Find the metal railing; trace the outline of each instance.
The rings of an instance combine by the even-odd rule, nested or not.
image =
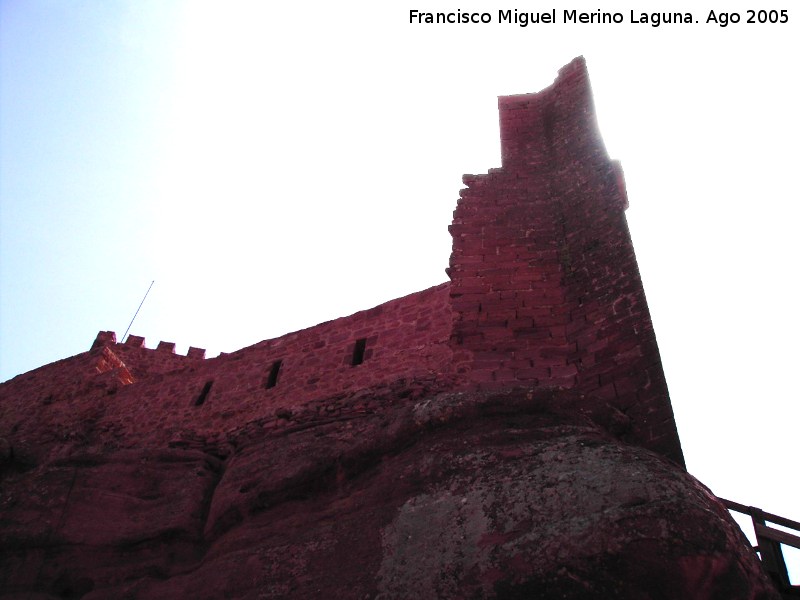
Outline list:
[[[758,508],[743,505],[723,498],[719,498],[727,509],[751,516],[757,544],[753,548],[760,556],[764,569],[783,593],[799,590],[791,584],[780,544],[785,544],[800,549],[800,536],[768,526],[767,522],[785,527],[800,532],[800,523],[783,517],[766,512]]]

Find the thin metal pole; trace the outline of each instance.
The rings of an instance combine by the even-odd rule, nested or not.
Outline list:
[[[124,342],[127,335],[131,327],[143,304],[146,299],[148,294],[154,283],[154,279],[150,285],[134,315],[131,321],[122,338],[121,342]]]

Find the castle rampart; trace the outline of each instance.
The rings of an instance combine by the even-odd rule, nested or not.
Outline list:
[[[55,428],[79,432],[87,421],[94,427],[108,427],[109,442],[123,447],[146,442],[163,444],[200,435],[217,435],[223,440],[226,432],[254,420],[271,421],[277,426],[301,410],[319,413],[322,418],[339,415],[355,391],[400,383],[424,382],[425,390],[453,388],[452,379],[447,375],[451,361],[449,284],[443,284],[363,311],[203,361],[204,350],[191,348],[186,357],[174,353],[174,343],[160,342],[155,349],[146,348],[144,338],[130,335],[124,343],[117,343],[114,332],[100,332],[89,352],[45,366],[15,378],[0,386],[0,405],[5,414],[21,416],[17,430],[39,430],[43,422],[51,422]]]
[[[585,64],[580,59],[563,68],[554,84],[540,93],[499,98],[502,166],[483,175],[466,175],[450,231],[454,241],[448,274],[452,281],[361,312],[210,359],[201,348],[191,348],[185,357],[174,353],[175,343],[162,341],[152,350],[137,335],[117,344],[114,332],[100,332],[89,352],[24,374],[0,386],[4,419],[19,430],[29,418],[32,430],[40,420],[79,425],[82,419],[109,430],[110,442],[123,446],[147,440],[160,444],[195,435],[221,435],[254,420],[283,418],[311,407],[322,415],[341,413],[349,396],[360,390],[416,382],[429,390],[494,390],[518,386],[563,391],[563,408],[586,414],[619,436],[683,462],[651,323],[624,214],[627,203],[620,167],[608,158],[597,128]]]

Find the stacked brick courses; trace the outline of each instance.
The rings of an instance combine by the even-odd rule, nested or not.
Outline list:
[[[115,445],[132,446],[147,443],[161,445],[200,436],[218,437],[251,421],[268,422],[278,427],[309,411],[323,418],[333,418],[353,409],[374,410],[379,406],[363,398],[351,407],[359,390],[404,386],[411,389],[421,385],[427,390],[453,387],[449,373],[451,354],[448,343],[450,331],[449,284],[442,284],[362,312],[259,343],[235,352],[204,360],[197,357],[174,354],[174,344],[161,342],[156,349],[146,349],[143,338],[131,335],[125,343],[116,343],[114,332],[100,332],[90,351],[17,377],[0,386],[0,406],[6,416],[25,415],[10,426],[21,432],[38,429],[42,418],[50,422],[60,421],[59,429],[81,432],[85,405],[93,405],[93,426],[115,429]],[[352,365],[354,347],[359,338],[366,341],[362,364]],[[275,386],[266,386],[274,362],[281,361]],[[209,382],[211,383],[200,406],[196,400]]]
[[[484,175],[467,175],[450,230],[454,240],[450,266],[455,371],[469,385],[479,388],[503,388],[522,383],[573,390],[581,400],[575,408],[606,422],[619,435],[682,462],[682,455],[658,352],[624,212],[627,202],[620,165],[609,159],[598,131],[584,60],[577,59],[562,69],[554,85],[537,94],[499,98],[502,166]]]

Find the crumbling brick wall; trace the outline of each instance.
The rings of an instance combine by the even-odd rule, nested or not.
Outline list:
[[[502,166],[485,175],[467,176],[451,227],[453,246],[450,265],[455,370],[466,381],[479,388],[501,388],[520,383],[573,390],[581,400],[577,408],[603,420],[627,438],[682,462],[682,456],[651,322],[624,213],[627,203],[621,168],[608,157],[598,131],[585,63],[580,58],[562,69],[555,84],[540,93],[499,98]]]

